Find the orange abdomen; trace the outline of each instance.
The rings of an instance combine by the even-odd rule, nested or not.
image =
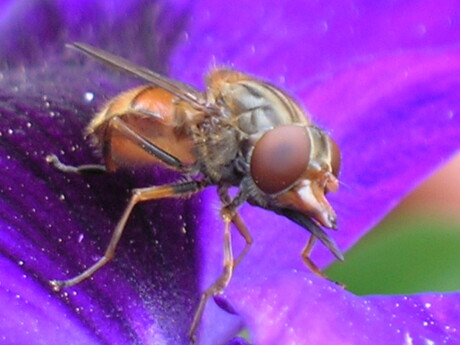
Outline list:
[[[184,112],[176,105],[174,95],[163,89],[152,86],[144,86],[122,93],[107,104],[101,112],[99,112],[87,128],[87,133],[94,136],[96,140],[96,144],[102,148],[106,166],[108,170],[113,171],[119,166],[148,165],[161,162],[160,160],[146,151],[117,128],[115,119],[123,121],[129,128],[149,142],[175,157],[185,165],[192,165],[197,160],[192,151],[193,143],[188,132],[184,126],[185,118]]]

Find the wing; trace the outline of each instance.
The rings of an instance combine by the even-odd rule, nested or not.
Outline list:
[[[144,67],[139,66],[123,58],[114,55],[90,45],[84,43],[74,42],[76,43],[67,44],[66,46],[81,52],[111,67],[139,78],[164,89],[168,91],[180,99],[199,109],[205,110],[207,107],[206,100],[202,93],[201,93],[189,85],[177,81],[166,77]]]

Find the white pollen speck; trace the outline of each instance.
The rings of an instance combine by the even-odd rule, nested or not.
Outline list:
[[[409,333],[405,333],[404,336],[404,345],[413,345],[413,340]]]
[[[88,91],[84,93],[84,99],[86,102],[90,102],[93,101],[94,97],[95,96],[93,92],[90,92]]]

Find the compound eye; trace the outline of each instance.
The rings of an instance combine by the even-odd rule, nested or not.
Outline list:
[[[256,144],[251,159],[251,176],[258,187],[264,192],[268,194],[273,194],[281,191],[287,188],[296,182],[308,166],[311,146],[309,137],[305,128],[300,126],[287,125],[289,126],[280,126],[266,132],[259,140]]]

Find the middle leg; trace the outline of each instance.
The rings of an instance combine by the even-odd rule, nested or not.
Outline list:
[[[242,260],[249,250],[253,240],[248,230],[237,211],[230,207],[225,207],[222,211],[222,217],[224,221],[224,261],[223,270],[221,274],[214,283],[210,286],[202,293],[200,301],[194,316],[192,324],[189,331],[189,336],[193,344],[196,340],[196,332],[202,317],[206,304],[210,297],[218,295],[222,293],[228,285],[231,279],[234,269]],[[238,231],[244,238],[246,242],[246,246],[240,255],[235,259],[234,258],[231,235],[230,223],[233,223],[236,227]]]

